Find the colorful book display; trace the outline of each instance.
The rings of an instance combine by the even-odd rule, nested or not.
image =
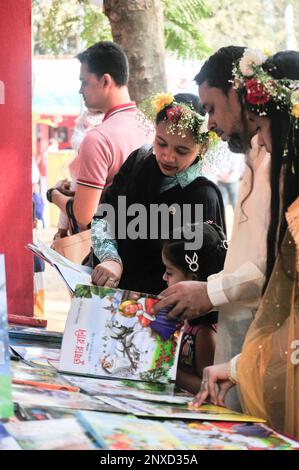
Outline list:
[[[131,416],[112,415],[108,413],[104,413],[85,411],[78,411],[77,417],[80,423],[102,448],[113,450],[239,450],[284,450],[299,449],[299,443],[280,434],[275,432],[263,424],[255,423],[209,422],[195,422],[187,423],[180,421],[159,421],[147,419],[142,419]]]

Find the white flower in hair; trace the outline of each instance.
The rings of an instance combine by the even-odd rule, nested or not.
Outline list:
[[[257,66],[262,65],[265,61],[267,57],[260,51],[256,49],[246,48],[248,49],[245,49],[244,53],[240,61],[239,65],[242,75],[250,77],[254,74],[254,67]]]

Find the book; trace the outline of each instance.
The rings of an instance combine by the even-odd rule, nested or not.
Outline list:
[[[165,311],[160,311],[156,317],[152,315],[151,308],[159,300],[155,297],[147,294],[103,287],[81,285],[76,288],[75,293],[67,319],[63,337],[59,367],[60,372],[106,378],[121,378],[144,381],[165,383],[175,381],[180,341],[181,337],[180,328],[175,320],[167,320]]]
[[[79,422],[85,429],[98,443],[102,448],[113,450],[287,450],[298,449],[299,442],[281,435],[265,425],[260,423],[205,422],[162,421],[140,418],[128,415],[113,415],[90,411],[80,411],[75,414]]]
[[[79,411],[76,415],[80,423],[85,429],[96,441],[102,448],[112,450],[171,450],[180,449],[181,443],[174,434],[169,432],[167,428],[157,421],[141,420],[133,416],[125,416]]]
[[[13,415],[13,405],[11,391],[10,359],[8,336],[7,313],[6,283],[4,259],[4,255],[0,255],[0,419],[8,418]]]
[[[4,425],[6,430],[14,437],[23,450],[91,450],[99,447],[86,435],[86,434],[75,418],[65,418],[63,419],[43,420],[16,422],[9,423]]]
[[[57,345],[60,345],[62,341],[62,333],[58,332],[51,331],[41,328],[36,327],[14,326],[9,326],[8,331],[9,339],[24,340],[32,342],[33,340],[36,345],[36,342],[42,342],[57,343]]]
[[[129,414],[133,414],[136,416],[175,419],[194,420],[198,420],[250,422],[266,422],[263,419],[234,411],[227,408],[208,404],[204,404],[195,410],[190,408],[185,404],[174,404],[167,402],[163,403],[162,399],[160,403],[156,402],[129,398],[104,396],[95,396],[98,400],[113,407]]]
[[[35,405],[37,406],[23,405],[19,404],[21,403],[14,403],[14,407],[15,417],[20,421],[47,420],[54,419],[69,418],[74,416],[77,410],[76,409],[66,408],[46,407]]]
[[[124,380],[113,380],[66,375],[62,375],[69,383],[80,388],[84,392],[94,396],[105,396],[109,397],[114,396],[133,398],[139,400],[176,404],[186,404],[190,402],[193,397],[191,394],[184,392],[174,392],[174,384],[156,384],[149,382],[143,382]],[[157,385],[161,385],[158,389]]]
[[[54,390],[44,389],[27,385],[18,385],[14,384],[12,387],[13,400],[23,406],[35,406],[60,408],[90,410],[114,412],[120,413],[120,411],[112,406],[101,402],[98,400],[87,395],[77,392],[70,392],[62,390]]]
[[[168,430],[174,434],[185,446],[188,450],[295,450],[299,450],[299,442],[280,434],[262,423],[244,423],[222,422],[194,422],[188,423],[176,421],[167,422]]]
[[[66,284],[71,293],[73,294],[75,290],[77,284],[81,284],[92,285],[91,278],[91,274],[92,270],[89,266],[84,266],[72,262],[55,251],[39,240],[35,243],[29,243],[26,247],[32,252],[48,263],[55,268]]]

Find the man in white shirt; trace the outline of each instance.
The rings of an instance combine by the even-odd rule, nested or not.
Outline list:
[[[266,237],[269,221],[271,195],[269,177],[270,156],[261,148],[250,142],[256,131],[245,115],[237,94],[232,85],[232,71],[234,62],[242,57],[245,48],[231,46],[222,48],[208,59],[195,79],[199,87],[199,92],[202,103],[209,114],[208,128],[216,132],[223,140],[227,141],[231,150],[238,153],[246,151],[248,162],[252,169],[247,168],[242,182],[236,210],[233,231],[223,271],[208,278],[208,282],[185,281],[172,286],[161,293],[162,300],[154,306],[154,312],[168,305],[172,306],[169,318],[191,319],[203,315],[218,306],[219,310],[219,326],[216,344],[215,363],[225,362],[240,352],[247,330],[253,318],[261,297],[266,265]],[[227,398],[227,406],[236,409],[240,409],[239,401],[235,390],[232,389]]]

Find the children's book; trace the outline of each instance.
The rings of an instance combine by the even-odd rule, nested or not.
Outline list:
[[[117,397],[97,396],[97,399],[104,403],[108,404],[125,412],[133,414],[136,416],[142,416],[177,419],[196,420],[227,421],[250,422],[265,422],[265,420],[241,413],[236,412],[227,408],[208,404],[204,404],[196,409],[196,410],[188,408],[188,405],[184,404],[157,403],[128,398]]]
[[[108,413],[103,413],[88,411],[79,411],[76,415],[78,420],[88,433],[92,435],[101,447],[112,450],[216,450],[287,450],[298,449],[298,442],[279,434],[263,424],[257,423],[209,422],[198,421],[194,422],[172,421],[160,421],[135,417],[130,415],[112,415]]]
[[[188,423],[176,421],[167,422],[168,431],[174,434],[189,450],[288,450],[299,449],[299,442],[281,435],[262,423],[244,423],[222,422],[194,422]]]
[[[132,380],[167,383],[175,380],[181,333],[180,328],[174,320],[167,320],[166,311],[159,311],[157,316],[153,316],[152,307],[159,299],[147,294],[103,287],[89,286],[77,286],[67,319],[63,339],[60,358],[59,370],[68,373],[107,378],[124,378]]]
[[[12,388],[13,400],[23,406],[40,406],[45,407],[66,408],[101,411],[116,412],[120,413],[119,409],[113,407],[113,406],[103,403],[96,399],[80,393],[54,389],[48,389],[25,385],[20,385],[14,384]]]
[[[138,419],[133,416],[125,416],[79,411],[77,417],[80,423],[85,429],[98,443],[103,449],[118,450],[169,450],[182,449],[180,441],[174,434],[169,432],[166,426],[157,421],[145,420]]]
[[[6,430],[17,440],[22,449],[27,450],[91,450],[99,447],[86,435],[86,434],[75,418],[68,418],[64,419],[59,419],[44,421],[29,421],[9,423],[5,425]]]
[[[38,421],[54,419],[58,419],[74,417],[74,416],[78,409],[49,407],[28,405],[22,405],[19,403],[15,403],[14,406],[15,417],[16,417],[18,421],[29,421],[38,420]]]
[[[64,281],[73,295],[77,284],[82,284],[91,285],[91,274],[92,270],[89,266],[84,266],[72,262],[55,251],[39,240],[35,243],[27,244],[27,248],[32,252],[38,256],[43,259],[55,268]]]
[[[69,383],[77,387],[81,390],[93,396],[105,396],[109,397],[114,396],[133,398],[139,400],[143,400],[166,403],[179,404],[186,404],[190,402],[193,397],[191,394],[184,392],[179,393],[174,391],[174,384],[157,384],[149,382],[141,382],[137,381],[104,379],[76,376],[62,375]]]
[[[11,385],[10,362],[10,357],[8,337],[7,314],[6,284],[4,259],[4,255],[0,255],[0,418],[8,418],[13,415],[13,405],[11,393]]]

